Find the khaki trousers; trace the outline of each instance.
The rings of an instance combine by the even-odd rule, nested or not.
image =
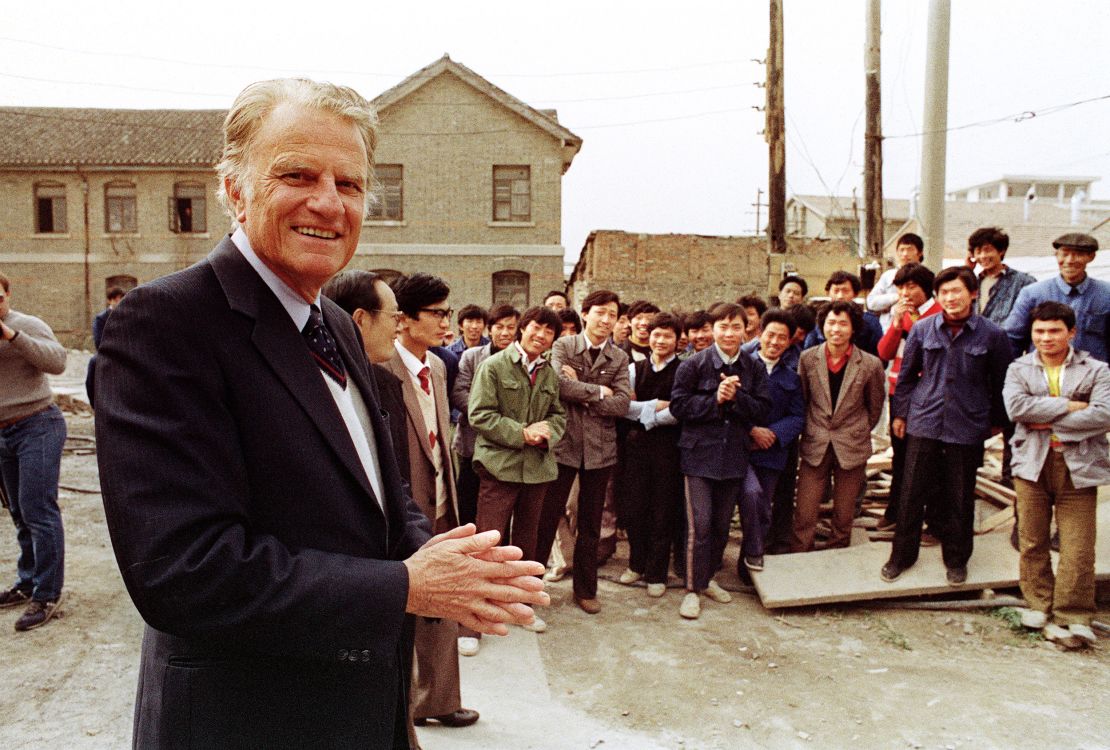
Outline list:
[[[1031,608],[1053,616],[1058,625],[1089,624],[1095,611],[1095,556],[1097,488],[1075,489],[1063,455],[1050,449],[1037,483],[1014,477],[1019,519],[1020,561],[1019,571],[1021,592]],[[1054,507],[1060,539],[1060,554],[1056,575],[1052,569],[1050,555],[1050,528]]]

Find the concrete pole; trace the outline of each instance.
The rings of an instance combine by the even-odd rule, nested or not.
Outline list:
[[[930,0],[928,21],[921,172],[921,195],[919,213],[924,235],[925,251],[925,264],[935,271],[939,271],[943,263],[945,222],[945,194],[950,13],[951,5],[950,0]]]
[[[882,170],[881,87],[881,0],[867,0],[867,21],[865,63],[866,105],[864,201],[865,211],[862,256],[874,260],[881,260],[884,237]]]

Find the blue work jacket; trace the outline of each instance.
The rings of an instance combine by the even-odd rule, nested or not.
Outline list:
[[[992,427],[1003,427],[1007,422],[1002,393],[1007,369],[1012,359],[1012,351],[1004,330],[974,312],[954,339],[950,336],[943,313],[921,319],[912,328],[907,338],[893,400],[893,417],[906,420],[908,434],[954,444],[975,445],[989,437]]]

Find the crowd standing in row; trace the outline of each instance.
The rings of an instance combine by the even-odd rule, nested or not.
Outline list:
[[[128,590],[147,623],[135,731],[137,746],[168,746],[181,735],[210,746],[303,747],[325,726],[336,745],[417,746],[412,725],[466,726],[479,718],[461,702],[458,653],[477,654],[481,634],[503,634],[510,623],[542,633],[547,625],[528,606],[548,603],[539,580],[558,540],[580,609],[599,613],[597,571],[623,526],[630,540],[630,560],[621,583],[645,582],[648,597],[664,597],[670,568],[684,581],[679,615],[697,619],[706,598],[722,605],[732,597],[717,581],[735,508],[744,535],[737,570],[743,578],[774,564],[766,555],[816,549],[818,505],[831,493],[834,514],[825,547],[848,546],[874,430],[889,397],[895,480],[887,522],[894,532],[891,557],[877,574],[891,582],[916,562],[925,524],[941,545],[948,583],[964,584],[973,550],[974,476],[992,431],[1011,435],[1006,461],[1017,491],[1021,589],[1031,605],[1025,624],[1093,641],[1095,493],[1109,479],[1110,375],[1106,367],[1110,285],[1086,276],[1098,242],[1084,234],[1066,234],[1054,243],[1061,274],[1039,283],[1004,266],[1007,236],[993,227],[972,234],[969,264],[933,273],[921,264],[921,239],[907,234],[898,243],[899,267],[881,277],[862,308],[860,278],[840,270],[826,282],[829,301],[813,311],[804,278],[787,276],[771,306],[752,295],[680,316],[642,300],[625,308],[614,291],[592,291],[579,304],[580,318],[560,291],[529,310],[463,308],[458,341],[450,342],[450,288],[428,273],[385,281],[368,271],[339,272],[354,255],[376,137],[368,104],[351,90],[307,81],[272,81],[247,87],[227,117],[221,196],[240,226],[203,263],[130,292],[104,327],[95,385],[100,468],[108,525]],[[60,371],[65,356],[42,320],[10,311],[11,283],[0,274],[0,471],[21,547],[17,579],[0,606],[27,605],[17,630],[49,622],[61,598],[63,559],[56,479],[65,424],[50,402],[44,373]],[[1054,577],[1048,556],[1054,511],[1062,559]]]

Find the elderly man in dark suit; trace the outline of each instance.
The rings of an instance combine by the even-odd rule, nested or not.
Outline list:
[[[558,476],[548,487],[541,516],[536,548],[538,560],[546,561],[575,479],[579,478],[578,533],[574,553],[574,599],[581,609],[591,615],[601,611],[597,596],[597,552],[606,490],[617,459],[616,420],[627,413],[631,398],[627,355],[609,339],[619,314],[619,297],[613,291],[599,290],[588,295],[581,305],[585,330],[581,335],[558,339],[553,346],[551,364],[559,376],[560,396],[567,411],[565,433],[555,447]]]
[[[402,651],[404,614],[454,619],[487,633],[507,633],[506,623],[531,622],[530,604],[547,601],[535,576],[543,567],[519,560],[520,550],[497,547],[497,534],[477,535],[469,525],[429,539],[428,522],[404,493],[379,395],[350,317],[318,292],[351,259],[357,246],[375,141],[374,118],[368,102],[351,89],[301,80],[279,80],[250,85],[236,101],[226,119],[222,193],[239,226],[203,262],[131,292],[113,315],[100,349],[97,425],[98,455],[107,522],[125,584],[146,624],[133,740],[136,747],[407,748]]]

